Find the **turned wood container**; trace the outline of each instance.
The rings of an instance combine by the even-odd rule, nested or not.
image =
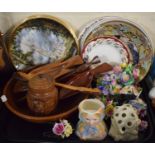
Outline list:
[[[28,86],[28,90],[27,99],[28,106],[33,113],[41,115],[47,115],[52,112],[55,108],[57,104],[58,98],[58,91],[54,84],[53,80],[49,77],[44,75],[40,75],[40,76],[33,77],[33,78],[29,80]]]

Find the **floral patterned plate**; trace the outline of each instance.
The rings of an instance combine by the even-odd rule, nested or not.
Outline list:
[[[112,19],[112,17],[106,16],[97,18],[96,19],[89,22],[81,28],[80,32],[78,36],[79,44],[81,51],[83,49],[84,43],[87,37],[95,27],[97,27],[101,22],[102,24],[104,20],[104,22],[107,20]]]
[[[82,54],[83,59],[87,62],[91,62],[96,56],[99,60],[99,63],[95,64],[92,65],[93,68],[103,63],[108,63],[114,66],[116,65],[125,63],[126,65],[132,58],[132,54],[131,56],[130,51],[126,45],[118,39],[113,37],[100,37],[102,38],[97,38],[91,41],[85,46],[83,51]]]
[[[35,66],[43,64],[55,62],[57,60],[63,60],[76,54],[77,54],[78,50],[78,45],[77,41],[76,36],[71,28],[62,21],[54,17],[48,16],[32,16],[34,17],[30,17],[20,24],[13,28],[12,32],[9,35],[8,46],[8,50],[12,60],[13,64],[17,70],[23,70]]]
[[[93,28],[88,28],[87,33],[82,37],[84,38],[79,38],[79,40],[81,48],[83,48],[93,39],[98,37],[107,36],[113,36],[118,38],[126,44],[130,50],[133,56],[133,61],[134,65],[138,67],[140,70],[140,76],[139,81],[141,81],[145,76],[148,72],[152,63],[152,60],[154,55],[154,51],[151,40],[144,30],[138,25],[132,22],[121,18],[116,17],[112,17],[106,18],[102,17],[94,21]],[[83,35],[81,34],[80,34],[81,36]]]

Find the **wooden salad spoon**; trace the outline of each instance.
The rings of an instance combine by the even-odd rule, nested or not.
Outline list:
[[[72,67],[74,67],[80,65],[84,63],[82,59],[79,55],[75,55],[77,56],[71,57],[71,58],[66,60],[62,62],[58,61],[54,63],[44,65],[36,68],[27,73],[27,74],[29,77],[30,78],[31,78],[40,74],[43,74],[52,73],[53,76],[54,72],[58,77],[58,71],[61,71],[63,67],[64,71],[65,70],[63,74],[62,71],[60,75],[59,76],[60,76],[64,74],[69,72],[69,70],[68,69]],[[18,70],[18,74],[21,74],[21,76],[23,72],[19,72]],[[55,70],[56,72],[56,73],[55,72]]]
[[[54,82],[55,86],[61,87],[66,89],[70,89],[70,90],[83,92],[90,93],[100,93],[100,90],[97,88],[89,88],[76,86],[65,84],[63,84],[58,82]],[[23,78],[28,81],[33,77],[30,76],[28,76],[30,75],[22,72],[18,72],[19,75]],[[37,76],[39,76],[38,74]]]

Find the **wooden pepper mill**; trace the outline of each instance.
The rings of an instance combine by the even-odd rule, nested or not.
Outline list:
[[[54,84],[54,82],[49,76],[45,75],[38,75],[40,76],[36,76],[29,80],[28,87],[28,91],[27,98],[28,106],[31,110],[33,112],[36,114],[43,115],[47,115],[52,112],[55,108],[57,104],[58,100],[58,91]]]

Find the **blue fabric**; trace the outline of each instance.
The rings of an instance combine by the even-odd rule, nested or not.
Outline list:
[[[86,126],[83,133],[83,136],[87,136],[86,137],[88,136],[95,135],[99,132],[98,131],[96,127],[89,126]]]

